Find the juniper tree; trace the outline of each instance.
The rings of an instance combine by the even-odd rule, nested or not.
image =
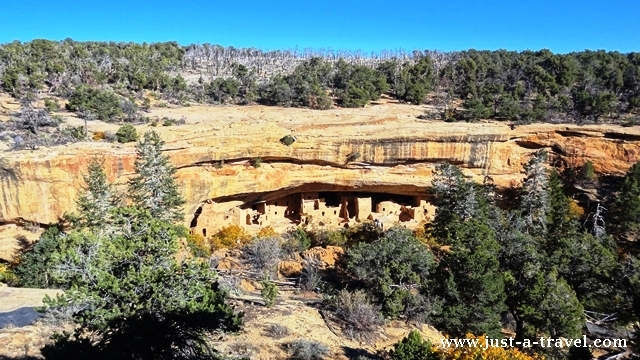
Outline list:
[[[179,193],[175,181],[176,170],[171,164],[168,157],[162,154],[162,147],[165,143],[155,131],[150,131],[145,133],[142,140],[136,145],[135,176],[129,183],[129,195],[136,205],[149,211],[153,216],[164,220],[181,221],[185,218],[180,208],[185,202]]]
[[[412,309],[412,305],[427,302],[417,292],[425,288],[433,263],[433,255],[426,246],[419,241],[405,228],[393,227],[387,231],[381,239],[370,243],[361,242],[349,249],[346,254],[346,270],[355,278],[365,283],[368,290],[382,306],[385,315],[396,318],[401,315],[406,315],[413,311],[417,317],[425,315],[433,309],[428,309],[424,314]]]
[[[524,225],[523,220],[516,211],[502,214],[492,225],[501,248],[499,255],[501,269],[505,277],[505,291],[506,297],[505,301],[508,310],[515,321],[516,339],[521,340],[535,334],[532,325],[535,321],[538,314],[537,307],[544,293],[544,254],[540,249],[540,242],[527,232],[523,231]]]
[[[113,187],[108,181],[107,176],[104,170],[104,159],[93,158],[89,163],[87,175],[83,175],[85,185],[82,192],[78,196],[76,201],[79,225],[90,227],[98,227],[108,222],[111,210],[118,205],[119,201]]]
[[[58,334],[55,343],[45,347],[42,352],[46,359],[74,358],[79,354],[95,358],[150,359],[197,359],[212,358],[215,352],[208,343],[207,336],[213,331],[237,331],[242,321],[242,314],[235,314],[230,306],[226,304],[226,293],[219,289],[215,273],[206,264],[190,261],[178,261],[175,256],[178,246],[178,238],[184,235],[184,229],[154,216],[147,210],[134,207],[113,209],[113,217],[116,231],[108,234],[75,231],[69,235],[72,243],[62,255],[64,259],[57,268],[60,276],[72,281],[71,288],[55,299],[44,300],[48,307],[72,310],[75,327],[73,334]]]

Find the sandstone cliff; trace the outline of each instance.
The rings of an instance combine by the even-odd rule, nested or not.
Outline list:
[[[640,161],[640,129],[611,126],[576,126],[544,124],[520,126],[512,130],[507,124],[483,122],[475,123],[448,123],[419,120],[415,117],[425,109],[419,106],[387,104],[360,109],[338,109],[326,111],[269,108],[258,106],[236,107],[191,107],[179,109],[156,109],[152,115],[186,117],[187,125],[155,128],[167,142],[166,151],[178,169],[178,183],[187,203],[184,220],[188,224],[199,205],[208,199],[235,198],[241,195],[261,194],[298,187],[332,189],[356,188],[374,191],[419,194],[430,184],[433,167],[440,161],[448,161],[463,167],[468,175],[479,181],[489,175],[497,185],[506,186],[522,178],[523,165],[536,149],[546,148],[554,155],[577,165],[591,159],[598,173],[622,175],[634,162]],[[53,148],[32,151],[4,152],[0,155],[0,223],[28,221],[44,224],[57,221],[65,212],[73,211],[75,199],[83,184],[82,176],[92,156],[104,156],[109,179],[123,185],[133,172],[134,146],[94,142],[85,142]],[[117,130],[117,125],[96,122],[88,125],[90,131]],[[288,134],[294,134],[298,139],[292,146],[285,146],[278,140]],[[262,158],[262,167],[254,168],[248,162],[257,157]],[[355,152],[362,154],[355,162],[347,163],[347,156]],[[78,119],[66,115],[69,124],[79,123]],[[139,133],[151,129],[148,125],[138,126]],[[222,160],[226,163],[223,167],[215,166]]]

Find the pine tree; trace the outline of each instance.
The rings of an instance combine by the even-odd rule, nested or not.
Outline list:
[[[425,231],[433,237],[443,239],[449,237],[448,232],[452,230],[451,223],[455,221],[463,221],[479,216],[482,208],[478,202],[475,185],[466,180],[461,170],[457,167],[447,163],[437,165],[431,189],[434,196],[434,204],[437,206],[435,220],[425,226]]]
[[[185,218],[180,208],[185,202],[178,191],[174,177],[176,170],[171,164],[168,157],[162,154],[162,147],[164,143],[156,132],[150,131],[144,134],[143,138],[136,146],[137,157],[135,163],[136,176],[129,182],[129,194],[134,204],[150,211],[153,216],[161,219],[175,221],[181,221]]]
[[[112,185],[108,182],[106,174],[104,171],[104,159],[93,158],[89,163],[88,170],[88,174],[83,176],[85,186],[76,201],[78,214],[78,219],[81,226],[96,228],[101,226],[109,221],[110,211],[117,206],[119,202]]]
[[[435,323],[451,335],[461,336],[470,331],[477,334],[489,333],[496,336],[500,330],[499,315],[505,308],[504,301],[505,297],[503,277],[500,271],[498,257],[500,247],[496,239],[494,230],[489,224],[490,202],[486,197],[486,192],[476,188],[475,184],[465,180],[460,170],[453,166],[445,164],[438,166],[436,175],[433,182],[433,190],[436,196],[437,211],[434,220],[427,228],[428,233],[438,244],[450,246],[450,252],[444,253],[429,286],[435,303],[441,303],[442,308],[433,318]]]
[[[489,334],[493,337],[500,335],[500,315],[506,308],[504,303],[505,297],[503,276],[500,272],[498,259],[499,245],[496,241],[492,229],[481,219],[471,219],[467,221],[452,223],[452,230],[448,239],[436,239],[440,244],[450,245],[450,249],[440,261],[430,285],[431,291],[437,302],[442,302],[442,310],[434,316],[434,324],[452,336],[464,336],[468,331],[477,334]]]
[[[548,192],[547,234],[547,238],[552,241],[560,237],[574,235],[579,225],[576,220],[572,215],[570,211],[570,204],[571,200],[564,194],[563,183],[557,171],[552,170],[549,177],[547,190]]]
[[[624,178],[619,191],[609,213],[609,224],[612,225],[612,230],[615,235],[624,238],[632,240],[639,236],[640,226],[640,161],[631,167]]]

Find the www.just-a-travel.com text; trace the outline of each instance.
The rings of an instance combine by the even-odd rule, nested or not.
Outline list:
[[[485,338],[485,342],[481,342],[480,339],[440,339],[441,345],[445,348],[478,347],[486,350],[492,347],[502,347],[500,348],[516,347],[529,348],[534,346],[547,347],[581,347],[608,348],[612,347],[619,348],[627,348],[627,339],[596,339],[592,342],[588,344],[586,336],[580,339],[550,338],[542,337],[538,339],[525,339],[516,341],[514,338],[507,338],[501,339]]]

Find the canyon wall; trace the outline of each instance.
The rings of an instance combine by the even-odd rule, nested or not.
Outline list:
[[[337,112],[324,112],[326,120],[314,118],[312,122],[286,120],[287,109],[282,109],[282,120],[257,120],[240,116],[230,120],[188,121],[186,125],[156,129],[166,141],[165,152],[177,168],[178,185],[187,202],[185,209],[185,225],[189,224],[199,206],[207,200],[269,200],[270,192],[279,191],[278,196],[285,194],[287,190],[302,186],[309,191],[350,189],[420,195],[430,184],[434,167],[438,162],[447,161],[461,166],[469,177],[482,182],[488,175],[498,186],[508,186],[522,179],[523,165],[537,149],[546,148],[553,156],[575,165],[591,160],[599,174],[622,175],[634,163],[640,160],[640,133],[638,129],[603,125],[575,126],[542,124],[522,126],[513,129],[502,123],[449,123],[422,121],[409,117],[372,116],[362,121],[341,120]],[[5,224],[28,221],[43,224],[56,222],[64,213],[74,211],[76,198],[83,185],[82,177],[91,158],[95,156],[103,156],[109,179],[124,189],[124,185],[133,172],[135,153],[134,143],[122,145],[97,142],[84,142],[54,148],[29,151],[3,152],[0,156],[0,222]],[[292,146],[285,146],[278,141],[286,134],[294,134],[297,140]],[[251,158],[262,158],[262,165],[256,169],[250,165]],[[357,159],[347,163],[349,154],[360,153]],[[152,128],[139,126],[140,133]]]

